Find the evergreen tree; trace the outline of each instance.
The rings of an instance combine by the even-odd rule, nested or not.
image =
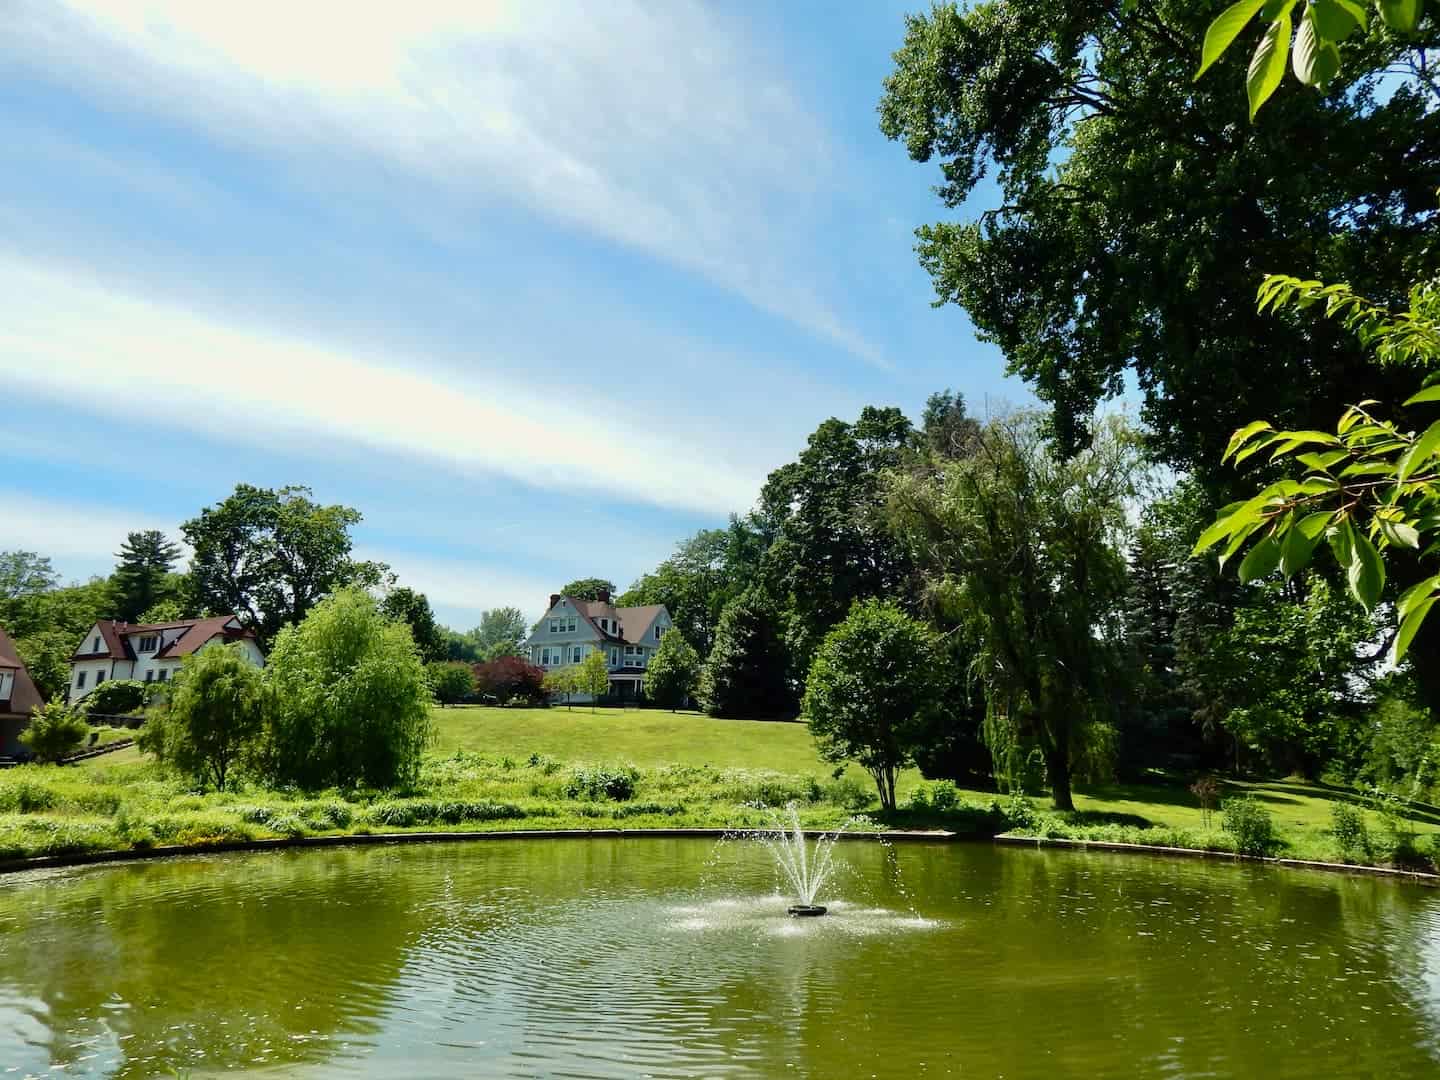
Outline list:
[[[117,556],[118,561],[113,577],[117,604],[115,617],[128,622],[139,622],[142,614],[163,600],[172,599],[174,584],[171,579],[175,563],[182,549],[157,529],[129,533]]]
[[[727,605],[720,619],[713,648],[702,670],[698,697],[709,715],[741,719],[789,717],[795,710],[795,696],[789,674],[789,658],[777,613],[772,602],[758,589],[751,589]]]

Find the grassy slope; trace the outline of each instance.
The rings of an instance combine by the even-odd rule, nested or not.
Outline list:
[[[697,713],[597,708],[593,714],[587,706],[545,709],[505,709],[467,706],[434,709],[437,733],[436,752],[463,750],[519,760],[539,752],[567,762],[627,762],[643,767],[671,764],[706,764],[721,768],[763,768],[798,774],[829,776],[834,767],[820,760],[806,726],[798,723],[723,720]]]
[[[458,828],[619,827],[755,824],[762,819],[745,803],[776,802],[802,792],[807,823],[824,827],[848,817],[857,794],[873,798],[873,788],[863,770],[851,765],[840,785],[833,782],[834,766],[821,760],[804,725],[714,719],[693,713],[567,708],[521,710],[463,707],[435,710],[437,742],[417,797],[476,803],[480,815],[449,824]],[[127,846],[150,835],[133,821],[157,823],[153,842],[202,842],[207,837],[276,834],[264,820],[243,822],[234,815],[265,805],[311,832],[327,831],[318,802],[254,789],[235,795],[197,797],[147,763],[132,747],[85,763],[70,772],[26,768],[20,773],[55,790],[54,806],[20,814],[7,804],[6,786],[20,776],[0,774],[0,811],[0,851],[10,854],[77,847]],[[1100,785],[1077,791],[1077,814],[1067,820],[1047,819],[1036,831],[1083,837],[1223,847],[1216,820],[1207,829],[1197,802],[1182,785]],[[1328,831],[1333,800],[1350,798],[1345,792],[1294,782],[1228,783],[1222,797],[1249,790],[1270,810],[1290,856],[1338,858]],[[634,799],[627,803],[570,798],[562,789],[574,766],[584,763],[636,765],[642,772]],[[983,828],[976,811],[958,815],[900,811],[889,824]],[[1440,831],[1440,813],[1420,811],[1413,824],[1421,838]],[[492,819],[484,816],[487,800],[520,809],[524,817]],[[347,828],[367,827],[367,803],[394,799],[352,800],[355,821]],[[899,783],[901,804],[923,781],[910,769]],[[961,798],[982,807],[995,798],[992,792],[960,791]],[[117,833],[112,805],[125,808]],[[372,813],[376,831],[391,827]]]

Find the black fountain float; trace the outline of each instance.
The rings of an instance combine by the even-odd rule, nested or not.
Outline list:
[[[758,830],[751,834],[773,854],[778,869],[789,884],[795,902],[786,908],[789,917],[810,918],[826,915],[828,908],[814,902],[829,878],[834,865],[834,851],[838,839],[854,819],[846,822],[838,829],[816,835],[812,846],[801,824],[797,803],[791,802],[773,814],[772,828]]]

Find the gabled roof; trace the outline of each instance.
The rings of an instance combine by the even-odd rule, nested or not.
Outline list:
[[[97,659],[136,660],[136,654],[128,639],[133,637],[152,634],[160,635],[166,631],[183,630],[178,637],[155,654],[158,660],[189,655],[218,636],[223,636],[227,641],[255,637],[253,630],[241,627],[234,614],[197,619],[177,620],[160,623],[132,624],[116,620],[102,620],[97,623],[105,648],[98,652],[84,651],[91,639],[90,633],[70,660]]]
[[[232,614],[193,621],[180,637],[156,654],[157,659],[181,657],[192,654],[216,637],[222,637],[227,641],[256,637],[252,629],[228,626],[237,619]],[[170,624],[170,628],[180,624]]]
[[[649,605],[630,607],[616,607],[613,603],[560,597],[559,601],[546,612],[545,619],[558,603],[567,603],[571,605],[603,641],[624,644],[641,644],[644,640],[645,631],[652,625],[656,617],[665,609],[664,605]],[[602,617],[619,624],[619,633],[604,631],[598,622]],[[528,640],[543,641],[532,634]]]
[[[645,641],[645,633],[661,612],[666,610],[664,605],[658,604],[617,608],[624,640],[628,643],[639,644]]]
[[[0,713],[18,714],[28,717],[32,709],[44,703],[7,633],[0,626],[0,668],[14,675],[8,700],[0,698]]]

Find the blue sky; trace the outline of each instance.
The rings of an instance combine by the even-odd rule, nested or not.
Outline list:
[[[917,166],[877,132],[875,108],[906,5],[546,3],[455,0],[378,5],[190,0],[15,0],[0,47],[0,111],[10,167],[0,171],[0,365],[6,388],[3,546],[48,552],[68,579],[107,571],[126,530],[175,526],[242,482],[303,485],[363,512],[356,547],[428,594],[444,622],[472,626],[482,608],[511,603],[536,616],[547,594],[575,576],[604,575],[624,586],[668,554],[678,539],[750,507],[767,472],[792,457],[821,420],[891,403],[917,416],[928,392],[954,386],[977,408],[1027,397],[956,308],[932,309],[930,283],[912,254],[912,228],[939,216],[933,166]]]

